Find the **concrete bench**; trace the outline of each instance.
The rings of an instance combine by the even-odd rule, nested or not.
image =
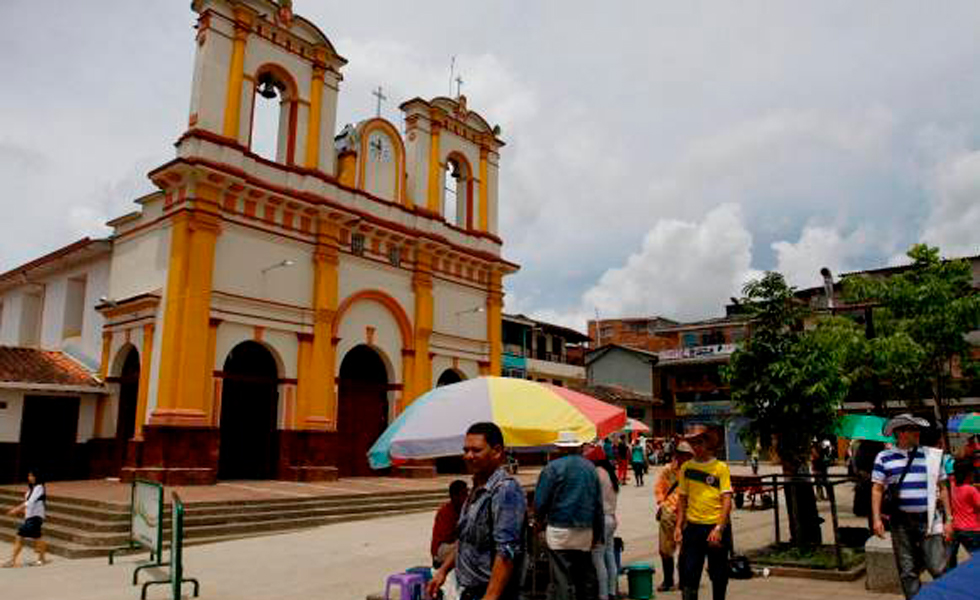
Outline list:
[[[902,594],[900,581],[891,539],[889,532],[884,539],[873,535],[867,540],[865,547],[866,569],[867,575],[865,588],[870,591]]]

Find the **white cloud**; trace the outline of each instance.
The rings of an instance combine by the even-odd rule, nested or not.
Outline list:
[[[660,220],[645,236],[640,251],[629,256],[624,265],[606,271],[595,285],[583,295],[583,306],[597,307],[603,316],[658,315],[680,319],[694,319],[718,314],[731,296],[738,294],[741,286],[751,274],[751,250],[752,236],[743,224],[740,207],[732,204],[724,204],[710,211],[700,223],[670,219]]]
[[[797,287],[804,288],[820,285],[821,279],[819,271],[826,266],[837,277],[840,273],[858,269],[859,261],[868,254],[874,238],[865,228],[859,228],[846,235],[842,235],[838,228],[809,225],[803,229],[798,242],[781,241],[771,244],[777,256],[776,270],[783,274],[789,284]]]
[[[937,166],[931,189],[931,209],[921,238],[929,244],[939,246],[944,256],[964,256],[980,254],[980,151],[971,151],[952,156]]]

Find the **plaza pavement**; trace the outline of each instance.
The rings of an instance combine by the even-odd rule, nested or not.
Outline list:
[[[385,575],[425,563],[434,512],[429,512],[364,521],[336,524],[299,532],[184,548],[185,575],[201,580],[201,598],[208,600],[287,600],[291,599],[360,600],[382,588]],[[136,557],[123,557],[111,568],[104,559],[67,560],[55,556],[49,566],[0,569],[0,587],[3,597],[37,600],[131,600],[139,597],[139,588],[129,584]],[[773,577],[731,582],[728,597],[734,600],[816,599],[832,597],[836,600],[868,599],[895,600],[901,596],[866,592],[863,579],[848,583]],[[656,523],[653,516],[652,483],[656,470],[652,468],[645,487],[624,486],[620,499],[620,532],[626,544],[625,561],[652,560],[656,552]],[[740,510],[734,514],[736,548],[741,551],[769,544],[773,540],[772,512]],[[841,486],[842,524],[862,522],[850,514],[850,486]],[[156,585],[149,590],[149,598],[168,598],[168,588]],[[707,576],[703,577],[701,598],[710,598]],[[10,544],[0,544],[0,558],[9,556]],[[676,592],[657,594],[658,598],[680,598]],[[745,467],[735,466],[733,472],[748,473]],[[34,553],[28,549],[24,556],[31,559]],[[829,537],[829,513],[826,528]]]

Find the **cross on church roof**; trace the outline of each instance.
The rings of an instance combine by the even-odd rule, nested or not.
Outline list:
[[[379,85],[377,89],[372,93],[377,99],[376,116],[380,118],[381,108],[381,102],[388,99],[383,93],[382,87]]]
[[[457,84],[457,97],[461,96],[461,87],[464,82],[460,75],[458,75],[455,79],[455,80]]]

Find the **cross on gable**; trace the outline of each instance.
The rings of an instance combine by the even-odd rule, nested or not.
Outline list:
[[[371,94],[377,98],[376,115],[378,117],[380,117],[381,107],[381,102],[388,99],[383,93],[382,87],[379,85],[377,89]]]

